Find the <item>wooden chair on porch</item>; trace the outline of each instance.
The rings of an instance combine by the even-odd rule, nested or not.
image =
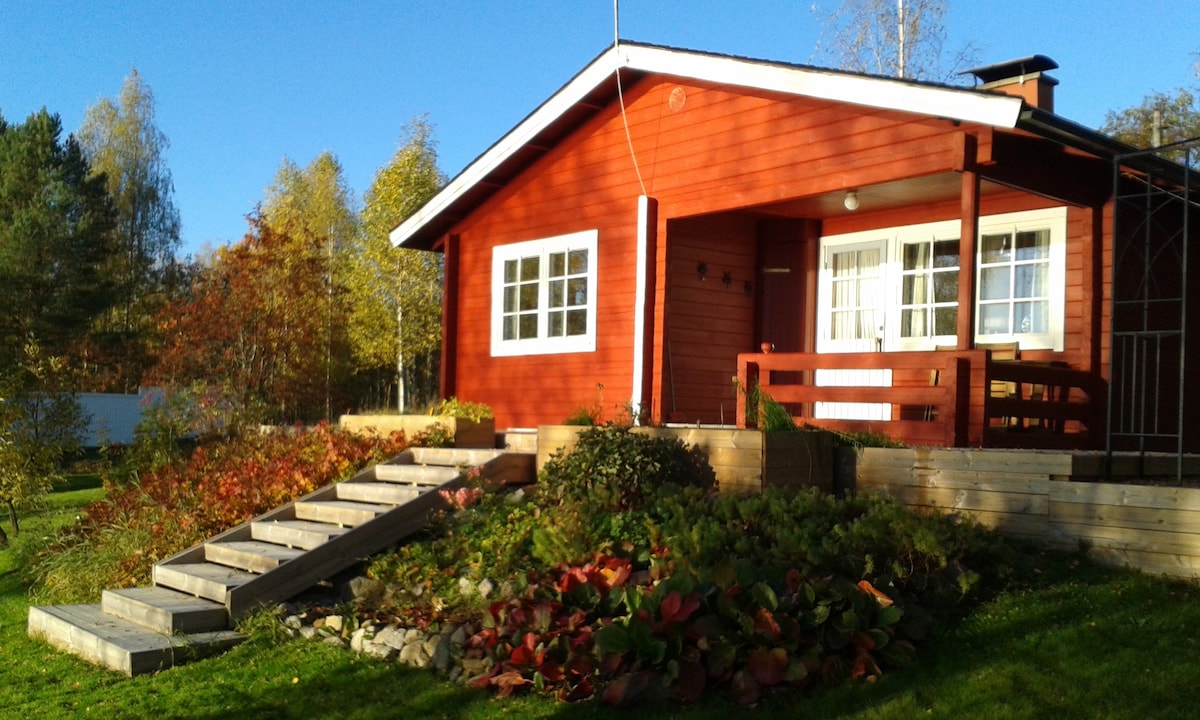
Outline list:
[[[1019,343],[1015,342],[1006,343],[976,343],[975,349],[992,351],[992,360],[1009,361],[1015,361],[1020,359]],[[990,384],[989,391],[991,397],[1003,398],[1019,396],[1020,390],[1016,383],[1005,381],[992,380]],[[931,369],[930,386],[935,388],[940,382],[940,369]],[[925,412],[925,420],[930,421],[936,418],[936,409],[932,406],[927,406]],[[937,352],[952,352],[957,350],[957,346],[948,346],[940,345],[934,347]],[[1020,418],[1005,418],[1006,426],[1012,427],[1020,423]],[[1035,388],[1034,392],[1040,395],[1040,391]]]

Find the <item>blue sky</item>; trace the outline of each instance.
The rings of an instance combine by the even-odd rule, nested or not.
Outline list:
[[[171,142],[166,156],[182,218],[185,253],[237,240],[285,156],[304,166],[325,149],[339,157],[353,192],[361,198],[375,172],[394,152],[401,127],[414,115],[427,114],[434,127],[443,171],[454,176],[613,42],[612,0],[425,0],[337,2],[86,0],[72,2],[0,0],[0,114],[12,123],[43,107],[59,114],[68,132],[79,128],[86,108],[102,97],[114,97],[133,66],[157,96],[157,124]],[[1059,62],[1056,108],[1060,114],[1090,127],[1100,126],[1107,110],[1138,104],[1147,93],[1200,84],[1192,73],[1200,46],[1200,2],[1189,0],[950,1],[947,47],[974,44],[981,65],[1042,52]],[[629,40],[798,63],[812,62],[821,27],[812,0],[621,0],[620,34]]]

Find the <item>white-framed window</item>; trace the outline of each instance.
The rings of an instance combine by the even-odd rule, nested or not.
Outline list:
[[[818,296],[818,352],[861,351],[867,348],[846,346],[839,309],[834,304],[834,288],[838,282],[833,262],[840,254],[872,242],[882,247],[880,274],[884,290],[876,295],[875,317],[880,318],[876,348],[883,350],[924,350],[955,343],[957,317],[961,222],[954,220],[822,237],[822,265]],[[975,343],[1018,342],[1021,348],[1063,350],[1064,335],[1066,207],[980,217],[977,242],[976,311]],[[860,305],[856,309],[861,317],[871,310]]]
[[[594,351],[596,346],[596,255],[598,231],[589,230],[559,236],[499,246],[493,248],[492,283],[491,351],[492,356],[511,356]]]

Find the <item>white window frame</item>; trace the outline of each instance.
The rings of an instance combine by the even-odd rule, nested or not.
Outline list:
[[[980,217],[976,242],[976,326],[973,330],[975,343],[1018,342],[1022,349],[1047,349],[1062,351],[1065,339],[1066,206],[1040,210],[1016,212]],[[1047,293],[1049,315],[1047,333],[980,334],[978,330],[981,252],[982,235],[1009,232],[1015,233],[1040,229],[1049,230]],[[907,243],[959,238],[962,222],[951,220],[821,237],[821,257],[826,258],[829,248],[841,248],[871,241],[886,240],[884,275],[886,304],[881,349],[885,351],[932,350],[937,346],[955,344],[955,335],[901,338],[901,318],[903,294],[903,248]],[[831,278],[823,263],[818,288],[818,352],[832,352],[831,333]]]
[[[596,348],[597,255],[598,231],[594,229],[493,247],[492,267],[491,356],[496,357],[588,352],[593,352]],[[587,283],[585,304],[587,331],[581,335],[549,337],[549,322],[550,254],[586,250],[588,258],[586,276]],[[504,340],[504,266],[506,262],[529,257],[540,257],[539,267],[536,338]]]

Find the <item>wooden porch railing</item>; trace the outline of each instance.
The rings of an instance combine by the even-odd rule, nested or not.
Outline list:
[[[988,349],[950,352],[800,353],[750,353],[738,355],[738,380],[743,388],[757,387],[790,410],[798,422],[836,430],[881,432],[910,445],[947,446],[1091,447],[1102,441],[1107,396],[1103,380],[1090,373],[1049,364],[992,360]],[[891,405],[891,420],[840,420],[814,417],[813,408],[817,402],[882,403]],[[891,370],[893,383],[888,387],[814,384],[817,370]],[[747,408],[745,393],[739,393],[737,416],[739,427],[755,427],[758,419]],[[1025,390],[1006,397],[992,397],[992,380]]]

